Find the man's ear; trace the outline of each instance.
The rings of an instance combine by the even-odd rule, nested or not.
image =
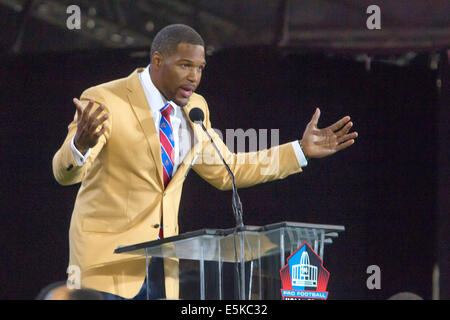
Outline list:
[[[163,58],[162,54],[160,52],[156,51],[155,51],[152,57],[151,61],[151,65],[158,69],[162,66]]]

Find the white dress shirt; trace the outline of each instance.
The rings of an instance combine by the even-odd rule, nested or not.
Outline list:
[[[172,176],[173,176],[187,154],[195,144],[196,138],[181,107],[172,101],[168,101],[165,98],[152,82],[150,75],[150,64],[142,72],[138,73],[140,81],[153,117],[156,130],[159,131],[159,125],[161,117],[160,109],[164,107],[167,102],[168,102],[173,106],[170,116],[174,137],[174,149],[175,153],[174,166]],[[301,167],[304,167],[308,164],[306,158],[301,148],[298,140],[291,143],[299,163]],[[90,154],[91,150],[90,148],[84,156],[75,148],[72,137],[71,146],[77,163],[80,167],[86,162]]]
[[[145,94],[154,120],[156,131],[159,131],[161,116],[162,116],[160,111],[168,102],[173,106],[170,115],[170,120],[172,127],[174,139],[174,149],[175,157],[173,167],[172,176],[174,175],[185,157],[188,154],[195,143],[195,138],[192,129],[189,124],[185,114],[181,108],[181,107],[172,101],[167,101],[160,91],[156,88],[151,80],[149,69],[151,65],[148,65],[143,72],[138,73]]]

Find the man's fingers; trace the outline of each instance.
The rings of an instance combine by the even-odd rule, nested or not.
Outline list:
[[[82,121],[83,121],[87,122],[89,118],[89,115],[94,104],[94,100],[90,99],[87,105],[83,110],[82,117]],[[81,101],[80,104],[82,107]]]
[[[107,127],[107,125],[105,124],[103,124],[100,130],[95,133],[95,136],[98,138],[106,131]]]
[[[104,114],[104,115],[98,118],[94,117],[96,112],[94,112],[90,117],[94,119],[91,123],[89,127],[89,128],[91,132],[95,132],[99,126],[103,124],[108,118],[109,116],[108,114]],[[96,111],[100,109],[99,107]],[[101,111],[97,113],[98,115]]]
[[[79,120],[87,121],[90,111],[91,110],[94,103],[94,101],[93,100],[89,100],[89,102],[85,109],[83,105],[81,102],[81,101],[74,97],[73,102],[75,104],[77,112],[77,116]]]
[[[350,121],[346,123],[344,127],[342,127],[339,131],[335,132],[336,136],[339,137],[340,137],[347,134],[353,125],[354,124]]]
[[[342,143],[337,146],[336,151],[339,151],[344,149],[352,145],[352,143],[353,145],[355,141],[356,140],[352,139],[347,141],[343,143]]]
[[[358,134],[357,132],[353,132],[349,134],[346,134],[338,138],[337,141],[340,144],[344,143],[348,140],[357,138]]]
[[[334,132],[338,131],[340,129],[347,123],[350,121],[350,117],[349,116],[345,116],[347,117],[344,117],[335,123],[326,128],[332,130]]]
[[[90,114],[89,119],[88,121],[92,124],[104,110],[105,108],[105,106],[103,104],[98,107]]]

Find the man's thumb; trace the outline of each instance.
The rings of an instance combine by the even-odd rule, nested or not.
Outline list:
[[[311,123],[316,126],[317,126],[320,115],[320,109],[318,108],[316,108],[315,112],[311,120]]]
[[[73,99],[73,103],[75,104],[77,113],[77,117],[80,118],[82,115],[83,110],[81,106],[81,102],[78,99],[74,98]]]

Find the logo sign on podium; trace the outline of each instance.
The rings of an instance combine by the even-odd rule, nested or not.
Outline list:
[[[280,270],[281,282],[281,295],[284,300],[299,299],[327,299],[328,293],[326,290],[330,274],[323,266],[323,261],[305,241],[294,253],[287,258],[287,264]]]

